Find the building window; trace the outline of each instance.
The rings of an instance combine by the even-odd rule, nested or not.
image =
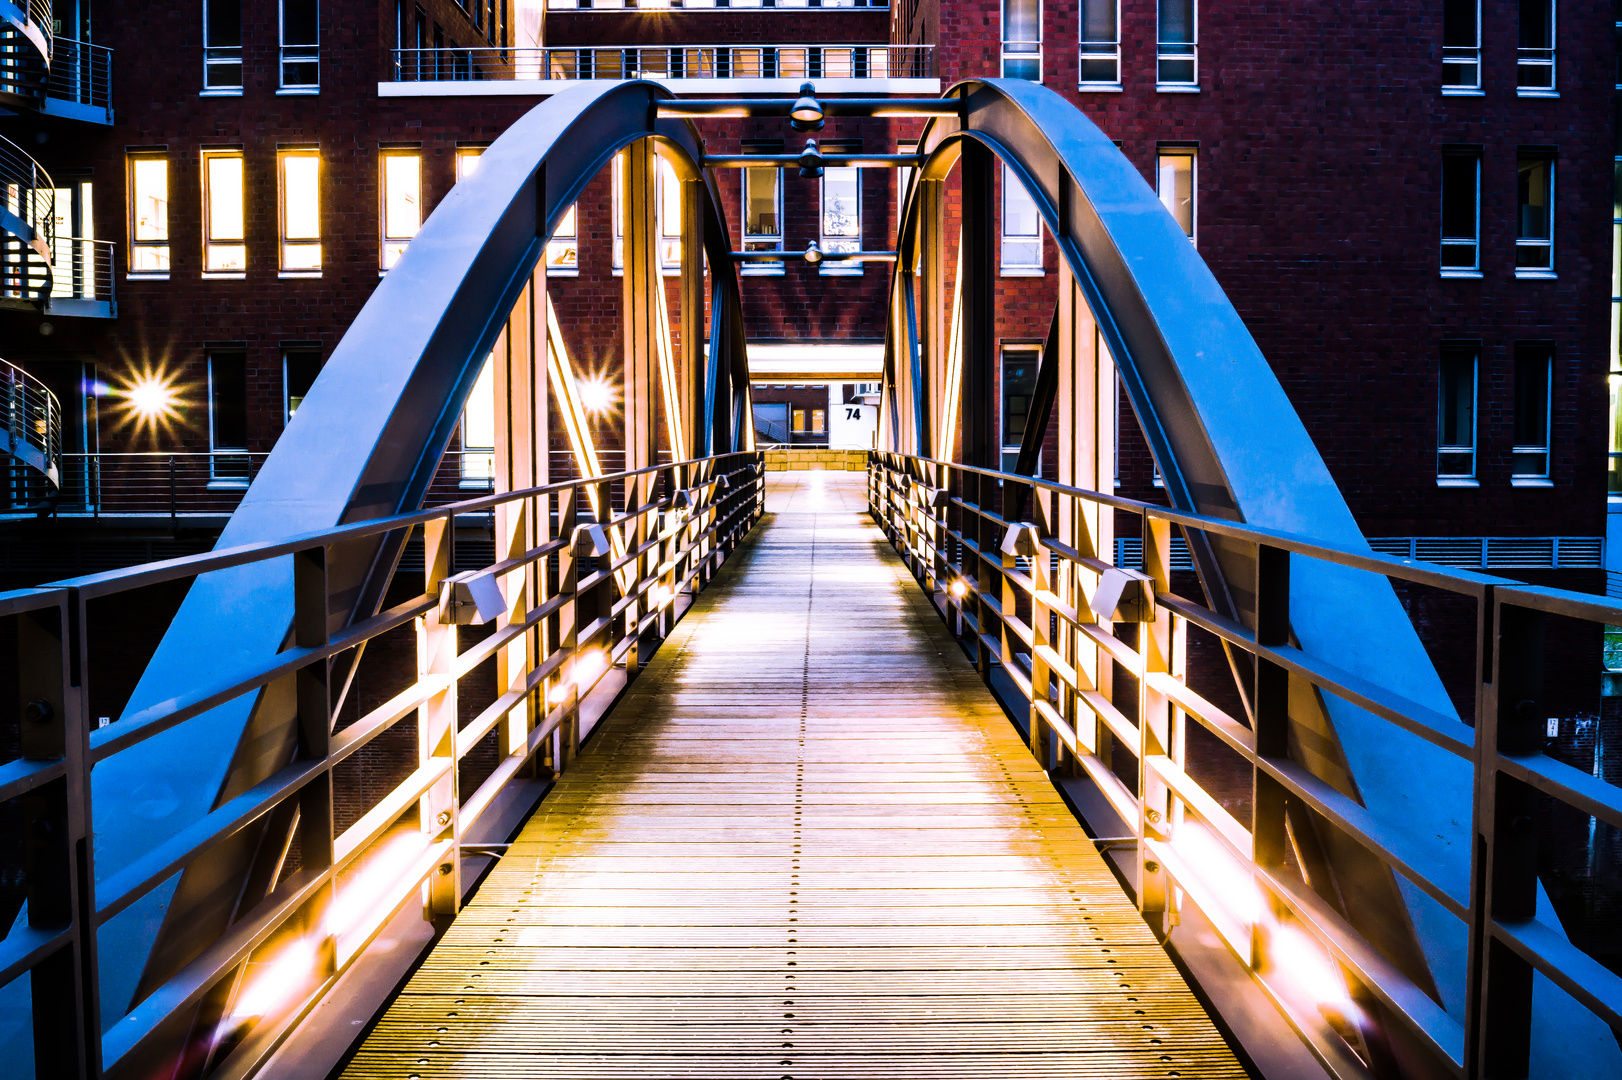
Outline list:
[[[249,460],[247,456],[247,399],[246,354],[240,350],[219,350],[208,353],[210,462],[211,466],[210,487],[245,487],[249,478]]]
[[[1554,0],[1519,0],[1519,17],[1517,63],[1517,88],[1519,93],[1537,96],[1554,93],[1556,84],[1554,68],[1555,54],[1555,21]]]
[[[464,407],[461,428],[462,452],[460,466],[460,484],[464,487],[491,487],[494,477],[494,452],[496,441],[496,430],[494,391],[494,367],[493,358],[486,361]]]
[[[483,153],[486,148],[484,145],[460,145],[456,148],[455,157],[455,179],[458,183],[476,172]]]
[[[318,272],[322,266],[319,183],[320,165],[319,154],[313,150],[284,150],[279,152],[281,199],[280,213],[281,235],[281,269],[285,272]]]
[[[128,272],[132,274],[166,274],[170,271],[168,162],[166,157],[131,155],[129,159],[130,224],[131,234]]]
[[[1444,0],[1443,23],[1443,93],[1476,92],[1481,88],[1480,65],[1480,0]]]
[[[310,92],[319,89],[319,67],[318,0],[281,0],[280,89]]]
[[[1041,225],[1035,202],[1017,175],[1005,164],[1003,168],[1001,266],[1003,274],[1041,273],[1043,267],[1043,250]]]
[[[285,422],[290,422],[307,395],[321,368],[321,356],[319,351],[300,349],[283,351],[283,369]]]
[[[1157,151],[1156,172],[1157,193],[1162,203],[1191,241],[1195,239],[1196,221],[1196,152],[1193,148],[1162,148]]]
[[[1041,0],[1003,0],[1003,13],[1002,76],[1040,82],[1042,78],[1041,33]]]
[[[1517,276],[1547,276],[1553,273],[1552,237],[1554,169],[1552,157],[1522,153],[1518,158],[1516,268]]]
[[[1194,0],[1158,0],[1157,85],[1164,88],[1180,88],[1197,85],[1196,51],[1197,47],[1197,14]]]
[[[560,220],[547,245],[547,271],[552,274],[569,273],[578,273],[578,217],[577,204],[571,204]]]
[[[612,271],[623,272],[624,260],[624,232],[623,183],[624,151],[613,156],[611,167],[611,205],[613,228],[611,255]]]
[[[1081,87],[1118,87],[1120,83],[1120,67],[1119,0],[1081,0],[1081,38],[1079,48],[1079,82]]]
[[[904,207],[916,170],[910,166],[901,166],[896,170],[897,178],[897,216],[899,221],[900,210]],[[919,151],[919,143],[914,140],[898,141],[896,150],[897,154],[916,155]]]
[[[242,70],[241,0],[204,0],[203,17],[204,59],[204,93],[240,93],[243,85]]]
[[[1480,155],[1477,150],[1445,152],[1442,159],[1441,266],[1443,275],[1479,276],[1479,195]]]
[[[820,225],[819,248],[826,254],[852,253],[861,251],[860,169],[853,167],[826,167],[820,182]],[[860,262],[825,262],[820,265],[820,273],[827,275],[858,275],[863,272]],[[823,153],[859,153],[859,146],[829,143],[823,146]]]
[[[1011,473],[1015,469],[1029,414],[1036,383],[1037,368],[1040,358],[1040,350],[1033,345],[1005,346],[1002,353],[1001,388],[1001,427],[1002,471]]]
[[[783,171],[779,166],[748,166],[741,170],[743,222],[742,231],[745,251],[783,251]],[[784,149],[783,140],[745,141],[741,148],[744,154],[782,154]],[[783,274],[785,264],[780,260],[768,262],[742,262],[739,271],[745,274]]]
[[[680,180],[671,164],[661,156],[658,160],[658,224],[661,266],[664,271],[679,272],[682,256],[682,188]]]
[[[1442,349],[1440,362],[1437,476],[1440,481],[1474,481],[1476,473],[1476,403],[1479,348],[1472,346],[1449,346]]]
[[[205,150],[202,155],[204,192],[204,216],[205,272],[241,273],[246,269],[244,214],[244,163],[240,150],[215,151]]]
[[[386,270],[396,264],[421,225],[421,198],[420,153],[414,151],[386,152],[381,157],[382,185],[382,236],[381,265]]]
[[[1517,344],[1515,351],[1514,390],[1514,439],[1512,449],[1512,480],[1547,480],[1550,475],[1550,444],[1553,356],[1553,347],[1541,344]]]

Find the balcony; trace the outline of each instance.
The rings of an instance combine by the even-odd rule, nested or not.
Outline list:
[[[109,125],[114,121],[111,100],[111,74],[112,52],[110,48],[59,36],[54,39],[54,48],[42,111],[46,114],[93,123]]]
[[[62,317],[115,318],[117,313],[114,286],[115,243],[108,241],[56,236],[52,246],[52,287],[44,309],[45,315]]]
[[[394,50],[393,79],[378,86],[381,97],[550,95],[584,82],[644,78],[660,81],[677,93],[793,92],[807,79],[816,80],[820,92],[933,93],[938,91],[931,46],[870,44],[714,45],[685,44],[652,46],[624,45],[554,48],[459,48]]]

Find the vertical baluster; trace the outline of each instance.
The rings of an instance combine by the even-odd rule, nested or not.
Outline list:
[[[1254,657],[1253,729],[1258,757],[1281,759],[1288,758],[1288,711],[1289,677],[1287,669],[1258,655]],[[1258,543],[1256,570],[1256,638],[1258,646],[1287,646],[1289,642],[1290,552]],[[1282,785],[1259,767],[1253,769],[1252,833],[1255,865],[1262,871],[1283,867],[1287,859],[1286,792]],[[1263,928],[1259,924],[1252,929],[1252,967],[1262,966],[1264,954]]]
[[[448,770],[419,798],[419,825],[431,844],[452,840],[452,851],[430,876],[426,917],[442,923],[455,915],[460,906],[459,859],[456,852],[458,791],[455,746],[458,689],[453,671],[458,650],[456,625],[441,620],[437,608],[420,617],[417,624],[419,679],[447,679],[447,685],[425,701],[418,711],[418,769],[444,767]],[[447,517],[424,522],[425,593],[437,596],[442,581],[453,573],[453,518]]]

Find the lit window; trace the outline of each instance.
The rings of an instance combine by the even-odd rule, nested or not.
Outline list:
[[[244,165],[241,151],[203,151],[205,272],[243,272],[246,267],[244,216]]]
[[[238,487],[246,485],[249,478],[249,460],[247,456],[247,393],[246,356],[242,351],[212,351],[208,357],[209,397],[209,421],[211,477],[210,486]]]
[[[904,205],[916,171],[912,166],[902,166],[896,170],[897,176],[897,203],[898,217],[900,210]],[[914,155],[918,153],[919,145],[917,141],[899,141],[897,145],[896,153],[901,154]]]
[[[320,352],[300,350],[284,351],[283,361],[285,420],[290,422],[307,395],[321,367]]]
[[[1196,51],[1197,47],[1195,0],[1158,0],[1157,85],[1164,87],[1179,87],[1197,85]]]
[[[1035,202],[1017,175],[1005,164],[1003,170],[1001,264],[1003,272],[1042,271],[1043,257],[1041,226]]]
[[[1119,0],[1082,0],[1081,25],[1081,39],[1079,45],[1079,82],[1081,87],[1120,86]]]
[[[1008,78],[1016,78],[1040,82],[1042,77],[1041,36],[1041,0],[1003,0],[1002,76]]]
[[[826,430],[826,409],[813,409],[811,412],[811,432],[814,434],[823,434]]]
[[[421,225],[420,154],[413,152],[385,153],[382,158],[382,266],[386,270],[396,264]]]
[[[579,251],[578,240],[578,219],[577,204],[571,204],[560,220],[547,247],[547,266],[550,272],[577,272]]]
[[[167,274],[170,269],[169,226],[169,193],[167,159],[162,157],[131,156],[129,160],[129,176],[131,239],[128,271],[133,274]]]
[[[1040,351],[1033,346],[1006,347],[1002,354],[1001,393],[1002,471],[1014,472],[1028,419],[1036,382],[1037,367],[1040,357]]]
[[[1553,271],[1552,243],[1553,161],[1550,157],[1522,154],[1518,159],[1516,267],[1517,276],[1546,276]]]
[[[659,223],[661,267],[666,270],[679,270],[682,257],[681,229],[682,225],[682,185],[671,164],[660,156],[658,160],[659,174]]]
[[[624,153],[615,154],[611,164],[611,200],[613,231],[611,253],[611,266],[614,271],[622,271],[624,263],[624,235],[623,180]]]
[[[821,214],[819,247],[826,254],[853,253],[861,250],[860,187],[860,169],[853,167],[826,167],[821,182]],[[863,268],[859,262],[824,261],[819,269],[822,274],[860,274]],[[834,152],[850,152],[842,148]]]
[[[1555,89],[1555,0],[1519,0],[1519,17],[1517,61],[1517,93],[1536,95],[1552,94]]]
[[[481,146],[460,146],[456,148],[455,159],[455,178],[458,183],[465,178],[472,175],[476,172],[485,148]]]
[[[1195,150],[1185,148],[1161,148],[1157,154],[1156,185],[1160,200],[1188,237],[1194,240],[1196,223],[1195,186]]]
[[[242,88],[242,65],[241,0],[204,0],[203,21],[204,56],[204,93],[240,93]]]
[[[285,90],[313,91],[319,88],[318,0],[281,0],[281,22],[280,87]]]
[[[319,194],[320,159],[316,151],[284,151],[279,154],[281,169],[281,248],[281,270],[290,272],[319,271],[322,265]]]
[[[1445,152],[1442,161],[1442,206],[1441,267],[1444,275],[1476,276],[1479,269],[1479,187],[1480,157],[1477,151]]]
[[[1475,476],[1477,367],[1479,350],[1473,346],[1443,347],[1440,362],[1437,476],[1441,481],[1473,481]]]
[[[1480,64],[1480,0],[1444,0],[1443,23],[1443,93],[1478,91],[1481,85]]]
[[[743,214],[744,251],[781,251],[783,247],[782,208],[782,168],[767,165],[747,167],[741,170]],[[740,272],[747,274],[780,274],[784,272],[784,262],[778,260],[767,262],[748,261],[740,264]],[[782,141],[744,142],[742,149],[745,154],[778,154],[783,152]]]
[[[494,477],[495,420],[494,381],[494,366],[492,357],[486,361],[464,407],[461,428],[462,451],[460,469],[461,485],[471,487],[489,487]]]
[[[807,411],[803,409],[793,409],[793,433],[798,434],[804,434],[808,431],[807,419]]]
[[[1512,479],[1529,480],[1546,480],[1550,474],[1550,445],[1553,351],[1549,345],[1518,344],[1515,349],[1513,442],[1512,451]]]

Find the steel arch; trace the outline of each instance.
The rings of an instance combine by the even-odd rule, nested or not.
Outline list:
[[[919,322],[945,313],[941,223],[923,194],[925,181],[943,181],[970,143],[1004,161],[1030,194],[1061,255],[1060,292],[1073,289],[1096,325],[1176,508],[1363,548],[1368,546],[1336,483],[1260,349],[1205,263],[1136,168],[1082,112],[1046,87],[1021,80],[989,79],[960,82],[944,95],[959,102],[957,115],[930,120],[918,144],[923,160],[904,204],[891,286],[880,447],[932,459],[933,422],[943,419],[936,351]],[[1391,729],[1364,710],[1291,676],[1287,705],[1291,741],[1313,748],[1311,770],[1361,802],[1402,848],[1438,867],[1468,897],[1473,793],[1469,764],[1413,734]],[[1295,559],[1289,573],[1290,635],[1299,648],[1451,718],[1458,714],[1389,581],[1372,573]],[[1328,836],[1333,867],[1360,930],[1383,947],[1463,1024],[1469,929],[1432,899],[1343,839]],[[1255,631],[1258,568],[1255,547],[1190,536],[1191,555],[1212,606]],[[1608,1028],[1542,979],[1535,1006],[1546,1061],[1612,1062],[1617,1056]],[[1435,1067],[1420,1050],[1398,1050],[1420,1076]],[[995,214],[964,206],[965,231]],[[1043,362],[1068,362],[1050,340]],[[1245,671],[1235,676],[1254,714]],[[992,387],[969,387],[965,374],[961,400]],[[972,304],[960,279],[957,302]],[[1077,406],[1061,397],[1054,411]]]
[[[444,198],[346,332],[218,541],[219,549],[392,515],[419,506],[479,372],[568,207],[614,154],[639,139],[654,137],[683,180],[703,180],[703,236],[711,277],[710,343],[702,395],[705,424],[693,434],[695,457],[730,448],[745,427],[747,374],[739,290],[718,193],[699,168],[699,138],[690,121],[658,119],[657,103],[674,95],[658,84],[638,81],[570,90],[536,106],[487,149],[476,172]],[[221,706],[105,761],[95,771],[95,877],[102,881],[285,764],[296,743],[297,705],[290,691],[272,688]],[[293,619],[293,559],[201,575],[192,587],[125,709],[126,717],[160,703],[214,671],[232,671],[287,647]],[[226,920],[252,860],[252,836],[221,844],[106,925],[99,936],[103,1032],[115,1027],[133,1000],[192,958],[199,942]],[[335,602],[328,621],[333,631],[377,612],[400,552],[400,543],[370,540],[332,550],[327,564]]]

